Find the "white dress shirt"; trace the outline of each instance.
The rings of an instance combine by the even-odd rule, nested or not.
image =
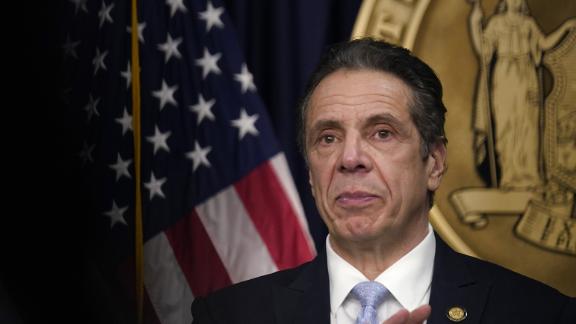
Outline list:
[[[381,323],[401,309],[413,310],[419,306],[429,303],[432,276],[436,242],[431,225],[429,225],[427,235],[417,246],[378,276],[375,280],[385,286],[390,293],[378,308],[378,322]],[[354,324],[357,316],[361,310],[360,302],[349,294],[351,290],[357,283],[369,280],[358,270],[342,258],[332,249],[328,236],[326,240],[327,261],[330,289],[331,324]]]

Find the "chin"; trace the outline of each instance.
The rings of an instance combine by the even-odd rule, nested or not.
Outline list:
[[[372,222],[367,220],[359,220],[357,221],[350,222],[346,224],[346,230],[345,232],[347,237],[351,240],[355,241],[362,240],[371,239],[377,236],[378,234],[374,227]]]

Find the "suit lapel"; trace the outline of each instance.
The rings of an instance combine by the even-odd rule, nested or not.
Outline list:
[[[276,319],[277,324],[299,323],[330,324],[329,283],[325,251],[320,251],[318,256],[302,270],[295,280],[290,283],[286,286],[278,287],[275,292],[275,298],[274,303]]]
[[[465,320],[461,323],[472,324],[479,323],[483,312],[492,283],[485,279],[477,278],[470,269],[465,257],[455,252],[442,241],[438,235],[436,235],[436,250],[430,300],[430,304],[432,308],[432,312],[428,324],[454,323],[454,320],[450,320],[447,314],[450,309],[455,307],[459,307],[465,310],[467,314]]]

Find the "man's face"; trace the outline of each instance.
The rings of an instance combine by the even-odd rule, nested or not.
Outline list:
[[[411,101],[411,89],[402,81],[391,74],[366,70],[339,70],[325,77],[314,91],[310,99],[305,130],[310,182],[318,209],[333,238],[338,241],[367,242],[384,239],[397,239],[417,231],[421,234],[426,234],[428,209],[427,190],[437,190],[444,167],[445,147],[441,144],[431,148],[428,158],[422,156],[420,135],[409,114],[409,105]]]

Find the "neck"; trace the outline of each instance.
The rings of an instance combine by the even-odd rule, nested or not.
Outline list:
[[[375,240],[357,242],[343,241],[338,237],[330,235],[330,243],[335,252],[357,269],[370,280],[373,280],[423,241],[428,232],[428,223],[427,218],[404,232],[398,233],[382,234]]]

